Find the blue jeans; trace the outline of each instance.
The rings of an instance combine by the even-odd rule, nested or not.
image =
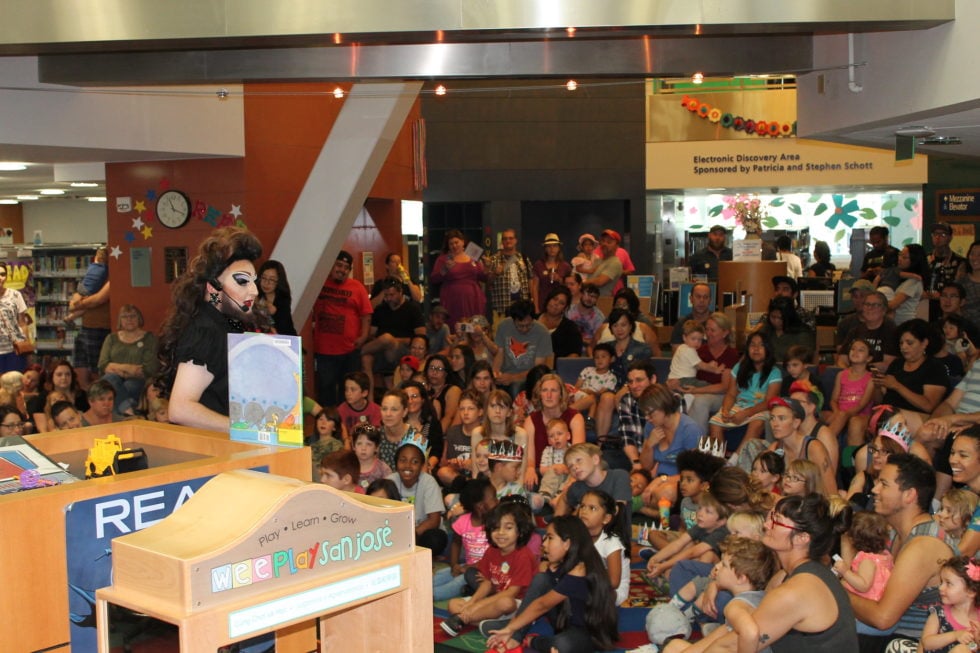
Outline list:
[[[127,410],[133,409],[138,405],[144,386],[144,378],[124,378],[115,374],[106,374],[101,378],[110,383],[115,391],[114,413],[125,414]]]
[[[438,570],[433,576],[433,601],[440,601],[461,596],[463,589],[467,585],[465,574],[461,574],[453,577],[451,568],[446,567]]]

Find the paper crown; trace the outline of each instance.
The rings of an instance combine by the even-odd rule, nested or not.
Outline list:
[[[503,441],[495,441],[490,444],[487,457],[491,460],[511,462],[521,462],[523,459],[523,447],[507,440]]]
[[[878,429],[878,436],[889,438],[897,442],[905,452],[908,452],[911,444],[912,435],[908,428],[903,424],[885,424]]]
[[[428,442],[424,435],[410,428],[398,445],[399,450],[403,447],[409,445],[417,447],[426,457],[429,451]]]
[[[726,450],[726,443],[723,441],[716,440],[708,436],[702,436],[699,440],[698,445],[698,449],[700,452],[721,458],[725,458]]]

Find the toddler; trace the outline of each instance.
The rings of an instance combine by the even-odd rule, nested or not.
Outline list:
[[[148,409],[147,420],[162,423],[169,423],[169,400],[161,397],[152,398],[148,403]]]
[[[695,449],[682,451],[678,456],[676,462],[679,473],[678,494],[680,498],[679,511],[679,531],[652,531],[648,537],[651,547],[662,549],[678,537],[679,533],[685,532],[696,525],[696,517],[702,492],[708,489],[710,480],[718,470],[725,465],[725,460]],[[659,506],[649,506],[650,510],[659,518]]]
[[[668,375],[668,384],[674,386],[670,382],[676,380],[678,386],[703,387],[707,382],[696,378],[697,371],[704,371],[721,374],[724,368],[714,361],[710,362],[702,361],[697,351],[702,345],[705,338],[705,330],[703,324],[695,320],[686,320],[683,326],[683,340],[673,354]]]
[[[564,458],[571,438],[567,423],[559,418],[553,418],[546,425],[547,430],[548,444],[543,450],[539,467],[541,478],[538,492],[552,504],[554,500],[560,492],[562,486],[569,478],[568,469],[564,462]]]
[[[84,314],[86,310],[75,307],[81,298],[92,295],[102,289],[108,279],[107,256],[107,247],[101,247],[96,250],[92,263],[89,264],[76,292],[71,297],[69,303],[69,312],[65,318],[65,322],[71,322]]]
[[[874,512],[861,511],[854,514],[847,536],[854,551],[853,557],[850,561],[840,558],[836,559],[833,566],[833,572],[842,579],[844,587],[850,592],[874,601],[880,600],[895,563],[889,550],[890,529],[884,517]]]
[[[359,462],[356,455],[348,450],[342,449],[325,455],[321,459],[319,472],[319,482],[339,490],[364,494],[366,490],[358,484],[359,472]]]
[[[341,439],[341,421],[337,409],[330,407],[321,409],[316,415],[314,421],[315,431],[314,438],[310,445],[314,467],[318,466],[323,456],[345,448],[344,443]],[[314,479],[316,476],[316,469],[314,469]]]
[[[377,480],[385,478],[391,474],[391,468],[377,456],[382,435],[379,429],[371,424],[365,423],[357,425],[354,429],[352,437],[353,441],[353,450],[359,462],[359,471],[358,484],[366,489]]]
[[[719,560],[720,544],[730,533],[726,526],[727,519],[731,512],[730,508],[716,499],[708,490],[701,492],[694,525],[651,557],[647,565],[647,573],[651,579],[655,579],[671,570],[681,560],[696,560],[706,564],[705,572]],[[675,582],[674,586],[681,586],[685,583]]]
[[[945,341],[945,347],[936,357],[956,356],[960,361],[962,367],[968,366],[977,358],[978,350],[971,341],[966,330],[966,320],[960,315],[952,314],[944,317],[941,324]]]
[[[966,556],[959,556],[945,561],[940,568],[940,581],[939,591],[942,607],[931,607],[921,638],[921,650],[942,653],[951,653],[955,651],[973,651],[977,649],[976,625],[980,618],[978,607],[978,596],[980,596],[980,564]]]
[[[585,415],[587,428],[596,429],[595,418],[599,397],[606,392],[615,393],[618,385],[617,378],[611,367],[616,357],[614,344],[608,341],[594,346],[593,351],[593,358],[594,366],[585,367],[580,374],[575,386],[577,399],[570,406]],[[604,434],[608,429],[608,425],[605,431],[599,430]]]
[[[945,535],[945,541],[955,552],[959,552],[959,543],[971,521],[974,512],[978,503],[978,498],[976,494],[967,488],[954,488],[946,492],[941,501],[941,508],[936,514],[936,518]]]

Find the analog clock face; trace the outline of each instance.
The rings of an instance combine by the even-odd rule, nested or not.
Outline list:
[[[190,200],[186,194],[176,190],[169,190],[162,193],[159,197],[156,204],[156,215],[160,223],[165,226],[171,228],[178,228],[186,224],[190,216],[191,210]]]

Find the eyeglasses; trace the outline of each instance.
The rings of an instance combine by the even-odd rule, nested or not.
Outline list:
[[[867,445],[867,449],[870,454],[875,455],[881,453],[885,453],[884,449],[882,448],[876,447],[872,445]]]
[[[784,476],[784,480],[792,482],[801,483],[805,482],[805,478],[801,476],[793,474],[788,474]]]
[[[433,372],[445,372],[447,368],[443,367],[430,366],[428,369]]]
[[[276,283],[278,282],[278,278],[274,277],[263,276],[259,278],[262,281]]]
[[[0,423],[0,427],[4,428],[15,429],[22,429],[24,426],[24,422],[20,421],[13,423]]]
[[[776,518],[776,513],[774,509],[768,513],[767,520],[766,520],[770,529],[777,526],[785,528],[789,530],[798,532],[802,529],[794,525],[779,521]]]

